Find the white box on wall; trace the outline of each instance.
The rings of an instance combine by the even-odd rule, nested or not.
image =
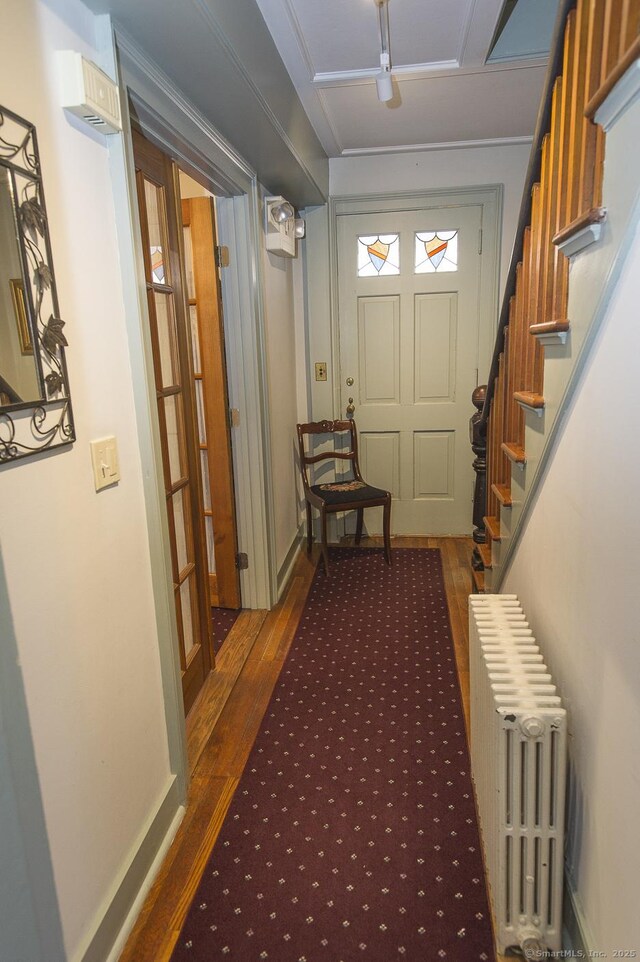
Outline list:
[[[281,256],[296,257],[295,213],[292,206],[281,196],[271,196],[265,198],[265,226],[266,250]],[[276,218],[275,212],[284,209],[290,209],[291,213],[287,219],[280,221]]]
[[[61,105],[66,109],[104,134],[114,134],[122,131],[118,86],[105,73],[92,62],[85,59],[80,53],[70,50],[58,51],[58,59],[61,82]]]

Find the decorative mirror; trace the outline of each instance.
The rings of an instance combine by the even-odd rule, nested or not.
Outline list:
[[[0,464],[10,463],[48,449],[73,442],[75,437],[64,350],[67,343],[59,311],[35,127],[9,110],[0,107]]]

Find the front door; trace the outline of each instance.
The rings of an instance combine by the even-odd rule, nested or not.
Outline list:
[[[135,131],[133,138],[151,340],[152,344],[167,515],[170,538],[174,593],[185,713],[189,710],[212,666],[213,656],[204,527],[201,509],[200,458],[196,436],[190,335],[187,327],[178,234],[177,203],[177,172],[170,158]]]
[[[420,535],[465,534],[471,532],[473,473],[468,438],[471,394],[477,383],[479,336],[481,206],[450,206],[446,207],[338,216],[338,265],[340,342],[341,416],[352,413],[358,426],[361,467],[367,482],[393,492],[392,529],[395,534]],[[368,523],[370,533],[381,531],[381,515]]]

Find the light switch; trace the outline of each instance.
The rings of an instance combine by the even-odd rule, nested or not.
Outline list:
[[[116,437],[107,437],[91,441],[90,445],[96,491],[119,482],[120,478],[119,464]]]

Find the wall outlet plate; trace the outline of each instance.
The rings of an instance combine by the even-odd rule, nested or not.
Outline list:
[[[315,381],[327,381],[327,362],[315,362]]]

